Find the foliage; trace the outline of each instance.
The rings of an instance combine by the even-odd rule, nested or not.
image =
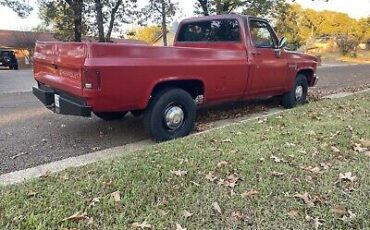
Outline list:
[[[130,24],[136,22],[139,18],[139,12],[137,8],[137,0],[97,0],[86,2],[85,13],[87,20],[86,20],[89,25],[89,34],[93,36],[99,36],[99,41],[110,41],[111,36],[113,31],[117,31],[123,24]],[[101,7],[97,7],[100,3]],[[99,15],[101,11],[101,19]],[[98,9],[101,8],[101,10]],[[106,33],[103,32],[106,31]]]
[[[285,4],[285,0],[197,0],[195,7],[195,14],[201,14],[207,16],[207,15],[220,14],[227,14],[236,11],[240,12],[247,15],[259,16],[266,17],[271,17],[278,6]]]
[[[55,37],[60,40],[65,41],[71,41],[75,40],[74,27],[74,13],[72,7],[64,1],[59,1],[39,0],[39,15],[41,19],[42,19],[46,26],[51,26]],[[84,22],[82,25],[81,35],[84,36],[87,34],[87,26]]]
[[[174,2],[171,0],[150,0],[148,5],[145,10],[147,15],[150,15],[150,18],[157,22],[161,24],[163,41],[164,45],[167,46],[167,24],[172,21],[173,17],[178,9],[178,5]]]
[[[128,36],[128,38],[132,39],[141,40],[146,42],[150,44],[153,44],[158,38],[161,34],[161,27],[157,26],[150,26],[146,27],[139,27],[132,31],[131,31],[127,34]]]
[[[343,55],[351,52],[355,52],[356,48],[360,42],[367,41],[369,38],[370,28],[368,19],[357,20],[349,17],[347,14],[329,11],[317,11],[310,9],[303,9],[297,4],[293,4],[285,8],[281,8],[276,17],[276,22],[277,32],[281,35],[287,37],[291,44],[297,47],[304,45],[307,45],[307,42],[315,38],[326,38],[335,40]]]
[[[29,14],[33,9],[29,3],[23,0],[24,1],[16,0],[0,0],[0,5],[6,6],[8,7],[18,14],[18,16],[23,17],[25,17],[29,15]]]

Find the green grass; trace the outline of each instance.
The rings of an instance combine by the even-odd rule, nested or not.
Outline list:
[[[320,220],[319,229],[369,229],[370,223],[370,156],[353,150],[353,145],[370,139],[370,93],[337,100],[316,102],[261,121],[254,121],[154,146],[146,150],[133,153],[120,158],[66,171],[23,184],[0,188],[0,229],[131,229],[133,223],[147,222],[154,229],[176,229],[176,223],[187,229],[315,229],[315,219]],[[233,190],[219,179],[225,179],[233,174],[239,178]],[[90,219],[61,221],[77,212],[85,213]],[[357,178],[352,182],[339,179],[339,173],[351,172]],[[308,192],[314,205],[305,204],[303,200],[293,196]],[[309,166],[320,167],[322,173],[316,173],[303,169]],[[244,197],[239,194],[255,189],[259,194]],[[115,201],[110,194],[116,191],[120,191],[120,201]],[[338,205],[345,211],[340,215],[334,213],[332,209]],[[216,178],[212,183],[206,176],[211,171]],[[221,207],[221,214],[212,207],[215,201]],[[174,176],[176,170],[187,171],[186,175]],[[191,212],[192,216],[186,218],[183,214],[184,209]],[[347,216],[347,221],[343,220],[341,215]],[[349,218],[351,211],[356,217]]]

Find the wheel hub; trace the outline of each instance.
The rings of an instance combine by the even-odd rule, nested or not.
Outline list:
[[[303,87],[303,86],[300,85],[296,87],[295,91],[295,95],[296,101],[299,101],[303,96],[303,90],[304,92]]]
[[[164,118],[165,124],[168,128],[173,130],[178,128],[181,127],[184,121],[184,113],[181,107],[177,106],[170,106],[170,107],[166,109]]]

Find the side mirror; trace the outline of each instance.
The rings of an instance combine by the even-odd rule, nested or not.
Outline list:
[[[286,37],[284,37],[280,39],[278,47],[280,49],[285,47],[287,42],[287,41]]]

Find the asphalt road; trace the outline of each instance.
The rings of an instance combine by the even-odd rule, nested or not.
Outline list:
[[[99,150],[127,144],[150,138],[144,130],[141,119],[128,116],[122,121],[112,122],[105,122],[95,117],[87,118],[57,115],[48,110],[30,93],[13,93],[25,91],[31,88],[35,83],[32,78],[32,72],[28,70],[12,71],[0,70],[0,174],[27,168],[46,163]],[[355,65],[351,66],[335,66],[320,68],[318,72],[320,79],[317,89],[332,90],[345,87],[355,87],[370,83],[370,65]],[[208,113],[212,117],[224,117],[220,114],[236,109],[230,108],[222,110],[218,109]],[[202,115],[200,120],[209,120]],[[243,105],[239,105],[242,110]]]

